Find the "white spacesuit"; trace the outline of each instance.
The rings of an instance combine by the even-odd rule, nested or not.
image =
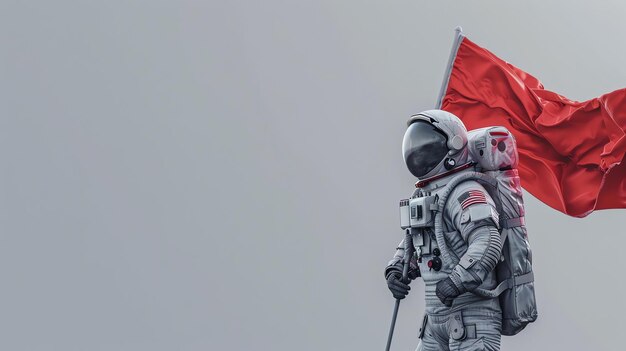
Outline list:
[[[484,187],[476,181],[467,180],[454,187],[448,197],[443,213],[443,233],[447,246],[445,253],[456,257],[458,264],[447,266],[435,236],[432,220],[424,222],[424,226],[410,226],[410,235],[415,252],[411,260],[408,278],[415,279],[420,276],[425,284],[426,310],[419,336],[418,350],[426,351],[445,350],[500,350],[502,311],[497,297],[483,297],[471,292],[477,288],[494,289],[498,284],[494,270],[501,256],[502,243],[499,231],[499,219],[496,204]],[[423,197],[438,198],[448,182],[456,176],[474,170],[469,159],[467,130],[461,121],[453,114],[440,110],[430,110],[411,117],[403,141],[403,157],[411,173],[418,178],[417,189],[411,199],[418,200]],[[384,271],[388,286],[395,298],[401,299],[408,295],[408,281],[402,281],[404,239]],[[429,211],[419,206],[412,206],[410,214],[411,220],[419,221]]]

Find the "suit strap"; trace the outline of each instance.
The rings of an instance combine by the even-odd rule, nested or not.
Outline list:
[[[534,281],[534,274],[532,271],[526,274],[510,278],[502,282],[495,288],[491,290],[477,288],[472,291],[476,295],[484,297],[493,298],[499,296],[502,292],[515,286],[529,283]]]
[[[525,218],[526,217],[522,216],[521,217],[511,218],[501,219],[500,224],[501,228],[505,229],[523,226],[525,225]]]

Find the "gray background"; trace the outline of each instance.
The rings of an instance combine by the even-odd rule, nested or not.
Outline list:
[[[456,25],[461,25],[472,40],[540,78],[547,88],[581,101],[626,86],[624,6],[622,1],[592,2],[551,1],[497,2],[367,1],[49,1],[27,2],[3,0],[0,4],[0,304],[0,350],[383,350],[393,303],[381,273],[403,233],[398,227],[397,201],[411,193],[413,180],[401,161],[400,146],[406,119],[411,114],[434,106]],[[528,226],[534,252],[540,319],[519,336],[503,338],[504,350],[619,350],[624,338],[626,304],[620,297],[626,287],[622,270],[624,244],[624,210],[601,211],[577,220],[554,211],[527,194]],[[413,350],[422,313],[422,285],[415,281],[411,295],[402,303],[393,350]]]

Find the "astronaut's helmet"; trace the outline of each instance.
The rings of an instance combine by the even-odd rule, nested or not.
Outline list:
[[[441,110],[428,110],[411,117],[408,122],[408,127],[404,135],[402,150],[405,162],[410,172],[419,179],[425,179],[452,169],[467,162],[468,156],[467,145],[468,141],[466,128],[457,116],[451,113]]]

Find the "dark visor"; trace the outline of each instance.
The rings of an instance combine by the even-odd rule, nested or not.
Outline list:
[[[445,135],[428,122],[418,120],[410,125],[407,129],[403,141],[403,153],[405,162],[410,172],[415,176],[419,178],[425,175],[438,165],[445,156],[449,150],[447,147],[447,139]]]

